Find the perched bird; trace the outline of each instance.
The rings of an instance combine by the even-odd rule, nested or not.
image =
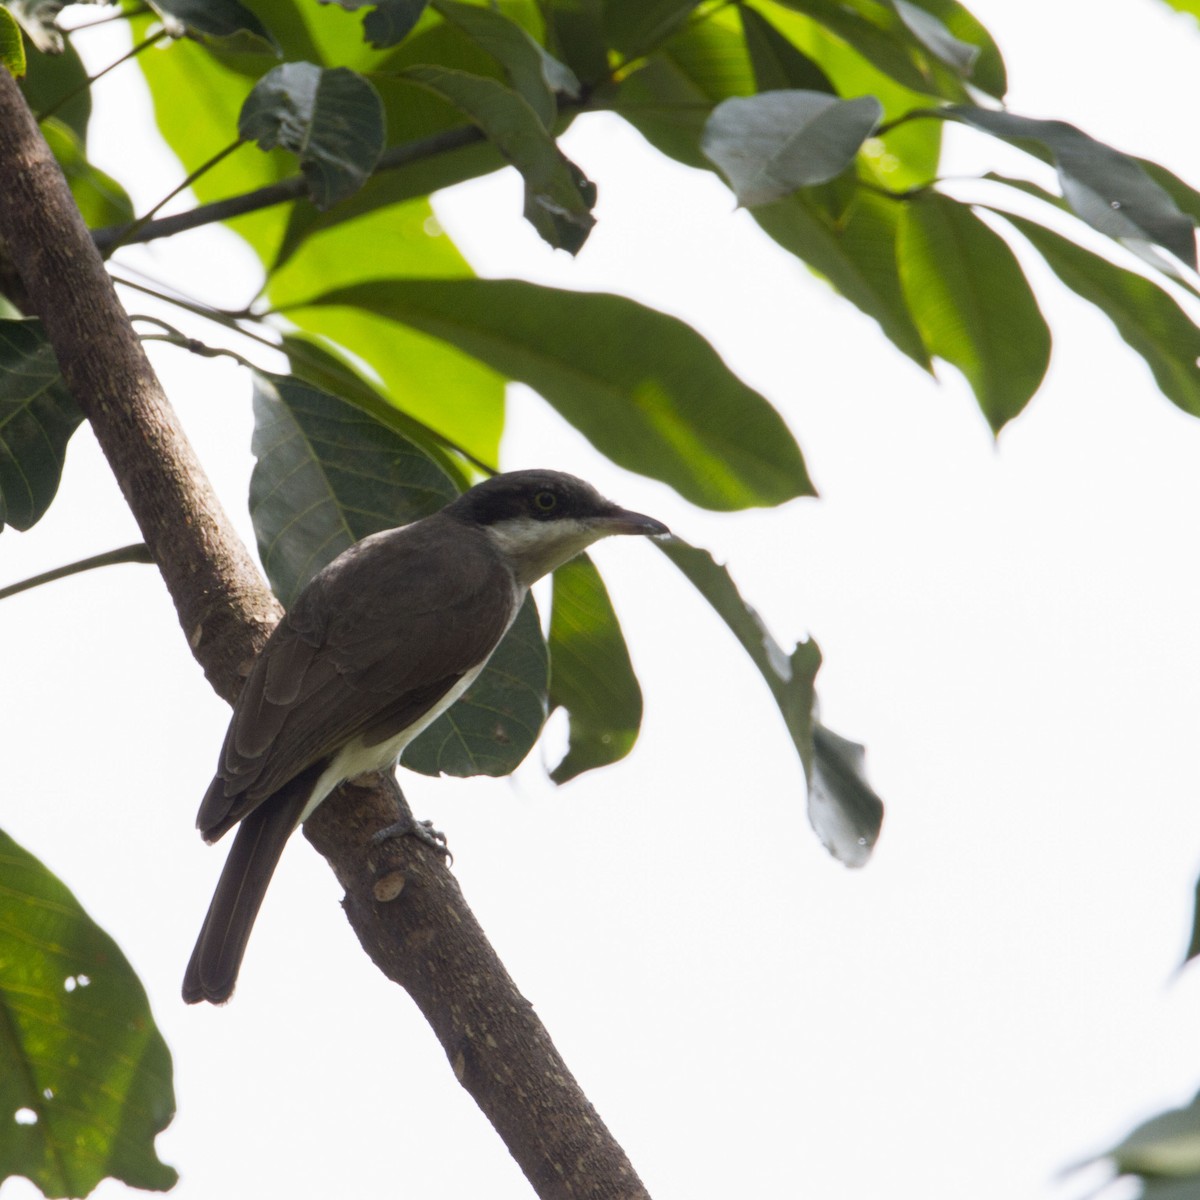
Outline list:
[[[472,488],[432,516],[364,538],[314,576],[264,645],[235,704],[215,777],[201,803],[197,824],[208,843],[240,824],[184,977],[184,1000],[225,1002],[233,990],[251,929],[288,836],[340,783],[393,765],[406,745],[465,692],[483,668],[514,619],[531,585],[599,539],[614,534],[666,535],[667,526],[649,517],[622,509],[579,478],[550,470],[524,470],[496,476]]]

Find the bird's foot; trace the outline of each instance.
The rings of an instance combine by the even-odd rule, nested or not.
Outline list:
[[[449,851],[445,834],[434,828],[431,821],[415,819],[410,813],[406,813],[401,819],[379,830],[370,838],[371,846],[376,847],[391,839],[409,836],[413,837],[437,853],[447,858],[449,862],[453,863],[453,854]]]

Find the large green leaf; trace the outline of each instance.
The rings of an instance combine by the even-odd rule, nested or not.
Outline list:
[[[595,189],[578,168],[563,155],[530,104],[513,90],[488,77],[432,66],[419,66],[406,69],[403,77],[444,98],[467,116],[521,173],[525,183],[525,215],[543,239],[553,246],[577,254],[595,222],[591,212],[596,200]]]
[[[348,306],[376,314],[445,340],[510,378],[532,386],[601,451],[624,467],[665,481],[693,503],[720,510],[772,504],[812,492],[801,454],[784,422],[768,402],[729,371],[708,343],[684,323],[619,296],[564,291],[513,280],[420,280],[392,279],[342,288],[311,298],[310,306]]]
[[[580,83],[571,70],[556,59],[518,24],[497,10],[454,0],[434,0],[435,9],[449,21],[460,27],[467,35],[502,64],[510,85],[534,109],[545,128],[550,129],[558,117],[558,93],[577,99],[580,93]]]
[[[513,625],[489,660],[488,665],[459,701],[437,719],[405,749],[400,762],[407,768],[429,775],[446,774],[462,778],[477,775],[500,776],[510,773],[525,757],[535,743],[546,718],[549,665],[547,649],[533,597],[528,596]]]
[[[80,141],[85,141],[91,109],[91,88],[87,86],[88,73],[72,43],[68,37],[62,54],[35,54],[27,57],[26,72],[19,84],[33,113],[40,119],[45,114],[51,113],[70,126]]]
[[[863,142],[874,131],[882,115],[882,108],[872,96],[842,101],[819,91],[785,90],[731,98],[714,107],[701,139],[701,151],[721,168],[742,205],[753,206],[769,203],[799,189],[827,182],[849,168]]]
[[[297,155],[314,205],[324,210],[358,190],[374,170],[385,143],[383,105],[375,89],[365,77],[345,68],[324,69],[310,62],[285,63],[261,77],[247,98],[239,115],[238,132],[243,139],[256,141],[264,151],[279,146]]]
[[[259,39],[274,51],[279,49],[278,43],[256,15],[236,0],[152,0],[153,8],[178,22],[193,36],[222,39],[247,34]]]
[[[898,245],[901,277],[914,319],[930,352],[957,367],[966,376],[992,429],[997,432],[1023,409],[1039,386],[1049,363],[1051,335],[1022,269],[1007,244],[964,204],[929,192],[907,204]]]
[[[275,592],[288,607],[313,574],[356,542],[376,531],[405,524],[439,509],[458,494],[451,480],[418,446],[339,399],[289,377],[256,375],[254,396],[255,426],[252,448],[256,461],[250,488],[250,509],[263,566]]]
[[[901,283],[897,263],[897,242],[903,205],[861,188],[843,213],[830,212],[812,192],[799,193],[753,210],[754,219],[776,241],[828,280],[844,297],[877,322],[894,344],[924,369],[930,369],[930,356],[913,321]]]
[[[1162,393],[1187,413],[1200,417],[1200,330],[1169,294],[1143,276],[1117,266],[1043,226],[1006,211],[1002,214],[1035,246],[1052,269],[1066,285],[1102,310],[1112,321],[1122,338],[1146,361]]]
[[[702,0],[606,0],[604,7],[604,25],[611,45],[628,60],[645,54],[657,47],[677,30]]]
[[[292,378],[257,375],[254,402],[256,424],[252,448],[257,460],[251,482],[251,512],[263,565],[276,592],[289,605],[312,575],[353,543],[382,529],[398,526],[437,510],[458,493],[448,476],[414,444],[339,399]],[[456,703],[408,747],[403,762],[416,771],[462,775],[508,773],[525,757],[544,723],[547,703],[547,650],[531,598],[479,677]]]
[[[630,660],[625,641],[602,578],[590,559],[585,554],[558,568],[553,575],[553,599],[549,636],[551,668],[550,707],[563,706],[569,713],[569,747],[566,755],[550,774],[555,783],[563,783],[588,770],[610,764],[628,755],[637,738],[642,714],[642,694]]]
[[[29,529],[45,512],[58,489],[68,440],[83,418],[61,377],[54,353],[37,320],[0,320],[0,530],[7,523],[20,530]]]
[[[176,1172],[156,1157],[153,1140],[170,1122],[175,1109],[170,1053],[154,1022],[144,988],[116,943],[90,919],[74,896],[46,867],[5,834],[0,832],[0,1060],[0,1114],[0,1181],[16,1175],[28,1177],[47,1197],[84,1197],[105,1178],[118,1179],[132,1187],[162,1191],[176,1184]]]
[[[769,687],[800,758],[808,783],[808,814],[811,825],[828,851],[847,866],[863,866],[869,858],[882,824],[883,804],[867,783],[862,768],[863,748],[818,725],[814,716],[814,680],[821,663],[820,651],[813,640],[801,641],[789,654],[780,646],[754,609],[742,598],[727,569],[714,562],[710,552],[691,546],[676,537],[655,542],[713,607],[738,640]]]
[[[1026,118],[1011,113],[959,104],[938,111],[939,115],[967,124],[1018,145],[1033,144],[1043,158],[1048,155],[1055,163],[1065,198],[1075,213],[1094,228],[1116,239],[1131,239],[1161,245],[1195,269],[1198,264],[1193,220],[1179,209],[1170,193],[1156,183],[1136,160],[1089,136],[1074,126],[1061,121]]]
[[[917,7],[931,14],[956,38],[974,48],[976,52],[969,77],[972,85],[997,98],[1002,98],[1007,90],[1007,82],[1005,64],[996,43],[981,23],[956,0],[915,0],[906,7]]]

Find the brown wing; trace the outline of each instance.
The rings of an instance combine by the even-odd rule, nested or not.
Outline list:
[[[209,841],[216,838],[298,774],[361,736],[373,745],[389,739],[430,709],[461,676],[492,653],[515,613],[516,599],[512,580],[483,532],[438,514],[414,525],[366,538],[314,577],[263,648],[236,703],[216,775],[201,805],[197,823]],[[455,554],[447,558],[445,545],[454,544]]]

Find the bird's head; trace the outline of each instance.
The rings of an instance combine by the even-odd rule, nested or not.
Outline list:
[[[662,536],[670,532],[664,524],[648,516],[625,509],[602,497],[591,485],[573,475],[549,470],[525,470],[500,474],[473,487],[445,508],[448,516],[480,526],[509,562],[518,581],[528,586],[605,536],[620,534]]]

